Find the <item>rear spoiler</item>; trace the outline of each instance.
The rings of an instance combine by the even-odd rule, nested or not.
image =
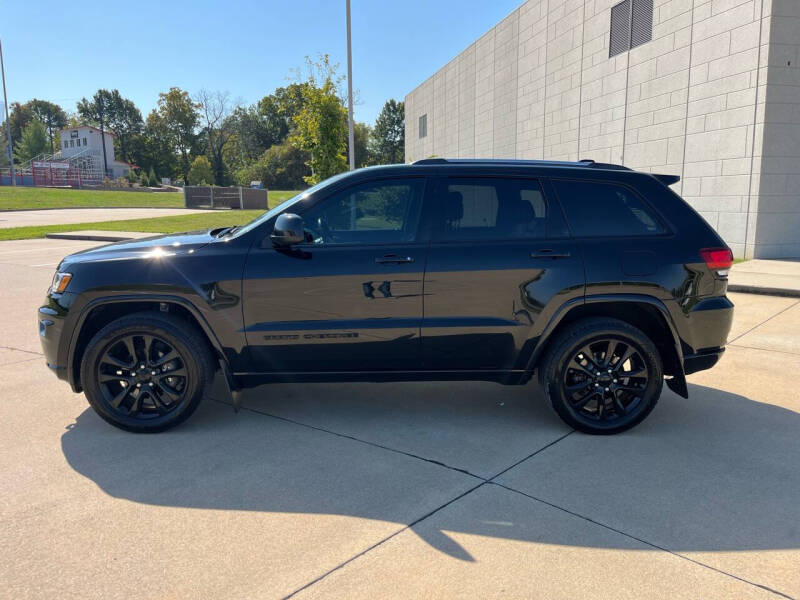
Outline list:
[[[654,177],[662,183],[668,186],[677,183],[681,179],[679,175],[657,174],[653,173],[652,176]]]

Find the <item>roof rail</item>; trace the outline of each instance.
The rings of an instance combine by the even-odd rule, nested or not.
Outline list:
[[[621,165],[606,163],[598,163],[591,159],[583,159],[575,161],[536,160],[528,159],[508,159],[498,158],[494,159],[462,158],[446,158],[435,157],[415,161],[411,164],[418,165],[453,164],[492,165],[546,166],[568,167],[579,168],[593,168],[615,170],[631,170]]]

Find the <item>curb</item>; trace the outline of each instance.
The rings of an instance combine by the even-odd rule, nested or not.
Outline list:
[[[766,287],[762,286],[730,284],[727,287],[727,291],[732,292],[754,294],[778,296],[796,298],[800,298],[800,289],[780,288]]]
[[[63,233],[48,233],[44,236],[49,239],[81,240],[84,241],[104,241],[108,242],[125,241],[137,238],[124,234],[114,234],[112,231],[107,234],[89,234],[65,232]],[[152,235],[159,235],[157,234],[149,234]]]

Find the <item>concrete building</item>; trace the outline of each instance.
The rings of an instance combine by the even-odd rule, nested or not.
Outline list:
[[[434,156],[572,160],[583,159],[619,163],[640,170],[681,175],[681,181],[672,186],[718,230],[738,257],[800,257],[800,0],[528,0],[409,94],[405,100],[407,161]]]
[[[97,170],[102,173],[104,168],[103,157],[103,136],[105,140],[105,152],[107,168],[106,176],[113,179],[127,175],[131,167],[129,163],[115,160],[114,143],[114,133],[107,131],[102,132],[97,128],[89,125],[60,130],[61,147],[60,152],[53,157],[59,160],[64,159],[73,162],[77,159],[86,159],[96,165]]]

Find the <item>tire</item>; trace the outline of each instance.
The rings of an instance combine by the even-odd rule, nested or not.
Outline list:
[[[558,334],[542,361],[538,375],[547,399],[553,409],[567,425],[584,433],[603,435],[615,434],[630,429],[645,419],[656,406],[663,387],[663,369],[661,357],[654,343],[639,329],[619,319],[597,317],[577,321]]]
[[[169,429],[183,422],[193,413],[212,385],[215,369],[212,352],[205,338],[192,325],[177,317],[157,312],[147,311],[124,316],[108,324],[93,336],[85,350],[81,366],[81,380],[88,402],[99,416],[116,427],[136,433],[154,433]]]

